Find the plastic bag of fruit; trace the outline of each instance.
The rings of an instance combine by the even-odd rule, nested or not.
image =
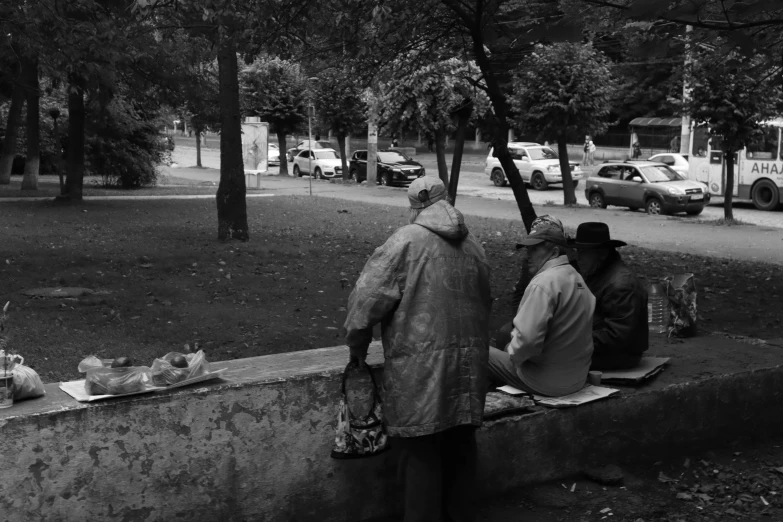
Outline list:
[[[133,362],[128,357],[121,357],[114,359],[99,359],[94,356],[89,356],[80,362],[78,369],[81,373],[86,373],[85,382],[85,389],[89,395],[119,395],[144,391],[152,380],[151,368],[144,366],[133,366]]]
[[[155,359],[152,365],[152,380],[154,385],[159,386],[168,386],[196,377],[209,373],[209,364],[202,349],[194,353],[189,353],[185,354],[177,352],[170,352],[163,357]]]

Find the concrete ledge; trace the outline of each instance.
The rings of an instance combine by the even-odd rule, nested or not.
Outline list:
[[[0,518],[11,521],[44,520],[241,520],[354,521],[390,514],[396,510],[396,451],[371,459],[338,462],[329,458],[339,395],[339,376],[347,360],[347,348],[337,347],[214,363],[215,369],[226,368],[226,380],[169,392],[90,404],[76,403],[52,384],[47,385],[47,396],[0,411]],[[623,389],[619,397],[568,410],[543,410],[526,416],[511,416],[488,422],[479,432],[482,494],[499,493],[521,485],[572,475],[589,461],[615,462],[666,454],[674,447],[717,445],[751,433],[761,436],[782,433],[783,419],[778,410],[783,388],[783,367],[776,366],[689,382],[668,384],[647,391]],[[372,346],[369,363],[381,364],[380,346]]]

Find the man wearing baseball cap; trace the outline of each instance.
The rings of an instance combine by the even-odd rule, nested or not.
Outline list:
[[[411,224],[398,229],[368,260],[350,296],[345,326],[351,358],[364,363],[374,324],[381,323],[384,354],[384,413],[386,428],[394,446],[400,450],[402,470],[405,482],[405,521],[459,520],[470,521],[475,519],[476,428],[482,423],[487,381],[488,334],[491,302],[489,265],[482,247],[465,226],[462,214],[446,201],[446,188],[438,178],[423,177],[413,181],[408,190]]]
[[[563,254],[567,241],[563,227],[559,220],[550,216],[541,216],[535,220],[527,237],[520,242],[525,248],[531,280],[525,291],[514,319],[511,339],[504,350],[490,347],[489,368],[493,380],[536,394],[555,397],[571,394],[583,388],[586,382],[593,350],[592,329],[592,317],[596,300],[580,275],[569,263],[567,256]]]

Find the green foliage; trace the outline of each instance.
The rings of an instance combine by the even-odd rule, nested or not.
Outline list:
[[[357,131],[365,125],[367,116],[367,109],[362,97],[362,90],[349,71],[334,69],[327,69],[318,75],[318,79],[314,91],[314,102],[319,121],[339,136],[346,136]]]
[[[691,115],[696,123],[709,125],[711,136],[721,137],[721,147],[724,152],[733,152],[739,150],[761,134],[761,123],[783,114],[783,93],[780,82],[780,69],[759,68],[758,65],[764,63],[761,57],[749,60],[737,55],[727,60],[707,53],[700,53],[690,72],[690,98],[683,106],[683,111]]]
[[[481,86],[481,74],[474,63],[453,58],[433,63],[427,64],[407,74],[396,74],[394,68],[390,75],[391,79],[380,84],[376,105],[381,126],[394,132],[400,130],[421,131],[424,135],[433,136],[437,132],[448,133],[453,132],[457,126],[456,113],[471,101],[474,106],[472,121],[486,112],[489,106],[488,100]],[[404,62],[400,62],[397,72],[404,67]]]
[[[201,63],[193,67],[189,77],[190,81],[183,87],[185,100],[183,106],[185,114],[191,128],[197,133],[202,133],[207,130],[218,131],[220,127],[218,69],[216,61]]]
[[[156,118],[157,113],[132,102],[122,96],[117,96],[102,110],[89,112],[88,116],[85,157],[86,161],[86,174],[101,176],[104,186],[114,186],[124,188],[137,188],[155,183],[157,175],[156,167],[164,158],[167,152],[164,142],[158,131],[161,122]]]
[[[262,121],[269,122],[274,132],[288,134],[294,132],[307,121],[307,111],[306,107],[307,91],[306,80],[297,63],[279,58],[260,57],[240,72],[240,99],[243,112],[248,116],[260,116]]]
[[[547,46],[539,45],[526,63],[517,70],[514,91],[511,101],[515,112],[522,117],[513,123],[523,134],[536,134],[539,140],[556,140],[563,136],[573,139],[583,133],[598,134],[604,132],[609,124],[608,120],[616,92],[615,82],[606,58],[589,44],[560,43]]]

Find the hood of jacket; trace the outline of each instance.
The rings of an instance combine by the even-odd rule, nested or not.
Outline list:
[[[426,208],[421,211],[413,223],[422,226],[448,240],[456,240],[460,241],[467,237],[469,231],[464,222],[463,214],[443,199]]]

